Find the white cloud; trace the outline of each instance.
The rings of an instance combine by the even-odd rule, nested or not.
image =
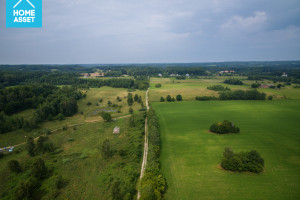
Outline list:
[[[267,16],[266,12],[256,11],[255,13],[254,11],[254,16],[246,17],[245,18],[241,16],[234,16],[229,19],[226,23],[222,24],[220,28],[221,32],[230,33],[235,33],[240,32],[251,33],[260,31],[263,27],[267,20]]]

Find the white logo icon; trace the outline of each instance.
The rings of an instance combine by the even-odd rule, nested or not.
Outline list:
[[[21,0],[16,4],[15,5],[13,8],[16,8],[23,0]],[[26,0],[34,9],[35,7],[29,0]]]

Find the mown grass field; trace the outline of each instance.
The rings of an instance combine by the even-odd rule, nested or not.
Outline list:
[[[240,89],[244,90],[251,89],[251,84],[256,83],[253,81],[247,80],[247,77],[234,77],[243,81],[245,85],[233,85],[223,84],[224,80],[231,77],[223,76],[219,77],[213,77],[209,78],[205,77],[201,77],[200,79],[194,79],[178,80],[174,78],[151,78],[150,96],[149,97],[151,102],[156,102],[160,101],[161,96],[165,97],[169,94],[174,97],[179,94],[183,95],[183,99],[188,101],[195,100],[195,96],[214,96],[218,97],[219,95],[217,91],[208,90],[206,87],[216,85],[221,85],[225,87],[228,87],[233,90]],[[291,86],[287,86],[280,89],[274,89],[268,88],[266,89],[262,88],[258,88],[258,91],[264,92],[268,95],[273,95],[275,99],[300,99],[300,89],[295,89]],[[273,84],[275,83],[266,80],[261,84]],[[159,83],[163,86],[159,88],[157,88],[154,86]]]
[[[299,132],[300,126],[300,100],[279,100],[277,101],[219,101],[197,102],[151,103],[159,118],[161,131],[162,145],[161,164],[163,173],[168,183],[168,188],[166,199],[174,200],[211,199],[300,199],[300,136]],[[262,174],[228,172],[219,167],[225,147],[230,147],[236,152],[242,151],[257,150],[265,160],[265,170]],[[207,131],[212,123],[225,119],[233,121],[241,130],[240,134],[220,135],[212,134]]]

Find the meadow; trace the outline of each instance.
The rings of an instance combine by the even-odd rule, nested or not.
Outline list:
[[[25,142],[28,136],[36,137],[43,134],[48,130],[52,131],[55,130],[60,129],[64,126],[75,125],[73,124],[89,123],[95,121],[100,121],[103,119],[99,114],[102,109],[115,110],[120,110],[120,112],[111,112],[113,118],[125,116],[129,114],[129,108],[127,102],[127,89],[106,87],[99,88],[92,88],[88,90],[82,90],[82,92],[87,94],[86,98],[84,98],[78,101],[78,113],[71,117],[66,117],[66,119],[61,121],[57,120],[51,121],[47,121],[41,124],[39,128],[27,132],[21,129],[4,134],[0,134],[0,147],[11,146]],[[29,118],[33,115],[34,109],[29,109],[22,112],[16,114],[17,116],[21,116]],[[142,101],[143,101],[145,105],[145,92],[137,90],[131,93],[136,94],[142,97]],[[136,114],[141,107],[141,105],[135,102],[132,107]],[[107,101],[112,101],[112,104],[117,104],[119,107],[116,108],[108,107]],[[120,102],[115,99],[119,97],[123,100]],[[92,104],[87,105],[89,101]],[[99,100],[102,99],[102,102]]]
[[[144,117],[143,112],[137,111],[142,107],[138,102],[134,102],[132,106],[134,117],[134,128],[129,122],[130,118],[129,107],[127,103],[127,89],[105,87],[86,90],[82,91],[87,94],[86,98],[82,99],[78,102],[78,113],[61,121],[57,120],[43,122],[39,128],[28,132],[21,130],[11,132],[4,134],[0,134],[0,147],[19,144],[26,141],[28,135],[36,138],[40,135],[45,134],[47,130],[53,131],[48,136],[50,141],[54,144],[55,151],[50,153],[40,154],[36,156],[44,159],[49,172],[45,180],[42,181],[40,188],[34,191],[34,199],[77,199],[110,199],[112,195],[112,186],[117,182],[120,184],[119,189],[120,195],[127,198],[133,198],[136,194],[136,187],[140,171],[144,136]],[[15,199],[15,195],[20,182],[27,179],[31,176],[30,168],[33,159],[28,155],[23,143],[15,148],[13,152],[0,159],[0,199]],[[101,109],[116,109],[121,112],[111,112],[113,118],[118,118],[110,122],[104,122],[102,118],[99,114]],[[9,160],[18,160],[24,171],[20,174],[16,174],[9,171],[8,164]],[[107,159],[102,157],[102,144],[107,138],[110,142],[111,157]],[[65,187],[59,190],[55,187],[57,176],[62,176],[67,182]],[[33,114],[34,110],[30,109],[17,114],[21,116],[29,116]],[[133,94],[137,94],[142,96],[142,100],[145,101],[145,91],[134,91]],[[115,126],[120,127],[120,134],[115,134],[112,133]],[[118,107],[108,106],[108,101],[118,105]],[[123,101],[117,101],[116,97],[120,97]],[[102,98],[102,102],[98,101]]]
[[[300,100],[274,100],[272,101],[214,101],[198,102],[194,101],[166,103],[152,103],[159,119],[162,139],[161,162],[162,171],[167,180],[168,188],[165,199],[178,199],[182,200],[201,199],[300,199],[300,137],[299,133],[300,109]],[[261,174],[247,173],[236,173],[223,170],[220,165],[225,147],[231,147],[235,152],[257,150],[265,161],[265,169]],[[218,135],[210,133],[208,130],[211,124],[226,119],[232,121],[242,130],[239,134]]]
[[[222,82],[226,79],[231,77],[225,76],[217,76],[215,77],[200,77],[200,79],[194,79],[178,80],[174,78],[151,78],[151,84],[149,96],[150,101],[155,102],[159,102],[161,96],[165,97],[169,94],[174,97],[179,94],[183,95],[183,99],[187,101],[194,101],[196,96],[213,96],[218,97],[219,95],[217,91],[209,90],[206,87],[216,85],[221,85],[225,87],[228,87],[233,90],[241,89],[242,90],[246,90],[251,89],[251,84],[255,83],[257,82],[248,80],[247,81],[247,77],[241,77],[243,76],[236,77],[244,82],[244,85],[229,85]],[[280,89],[262,88],[256,89],[261,92],[264,92],[268,95],[272,95],[276,99],[300,99],[300,94],[299,89],[294,89],[292,84],[292,86],[285,86]],[[275,84],[267,80],[258,82],[264,84]],[[154,86],[159,83],[163,86],[159,88],[157,88]],[[278,81],[275,85],[279,83]]]

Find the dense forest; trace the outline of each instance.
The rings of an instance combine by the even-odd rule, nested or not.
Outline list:
[[[74,87],[69,87],[65,86],[61,88],[55,87],[57,86],[42,84],[44,85],[35,85],[17,86],[10,88],[0,89],[0,134],[8,132],[14,130],[22,128],[25,130],[30,130],[37,127],[38,124],[46,120],[52,120],[56,119],[61,120],[66,116],[71,116],[76,113],[78,108],[77,104],[77,100],[81,99],[84,95]],[[29,118],[25,118],[13,115],[14,114],[29,108],[35,108],[33,116]]]

